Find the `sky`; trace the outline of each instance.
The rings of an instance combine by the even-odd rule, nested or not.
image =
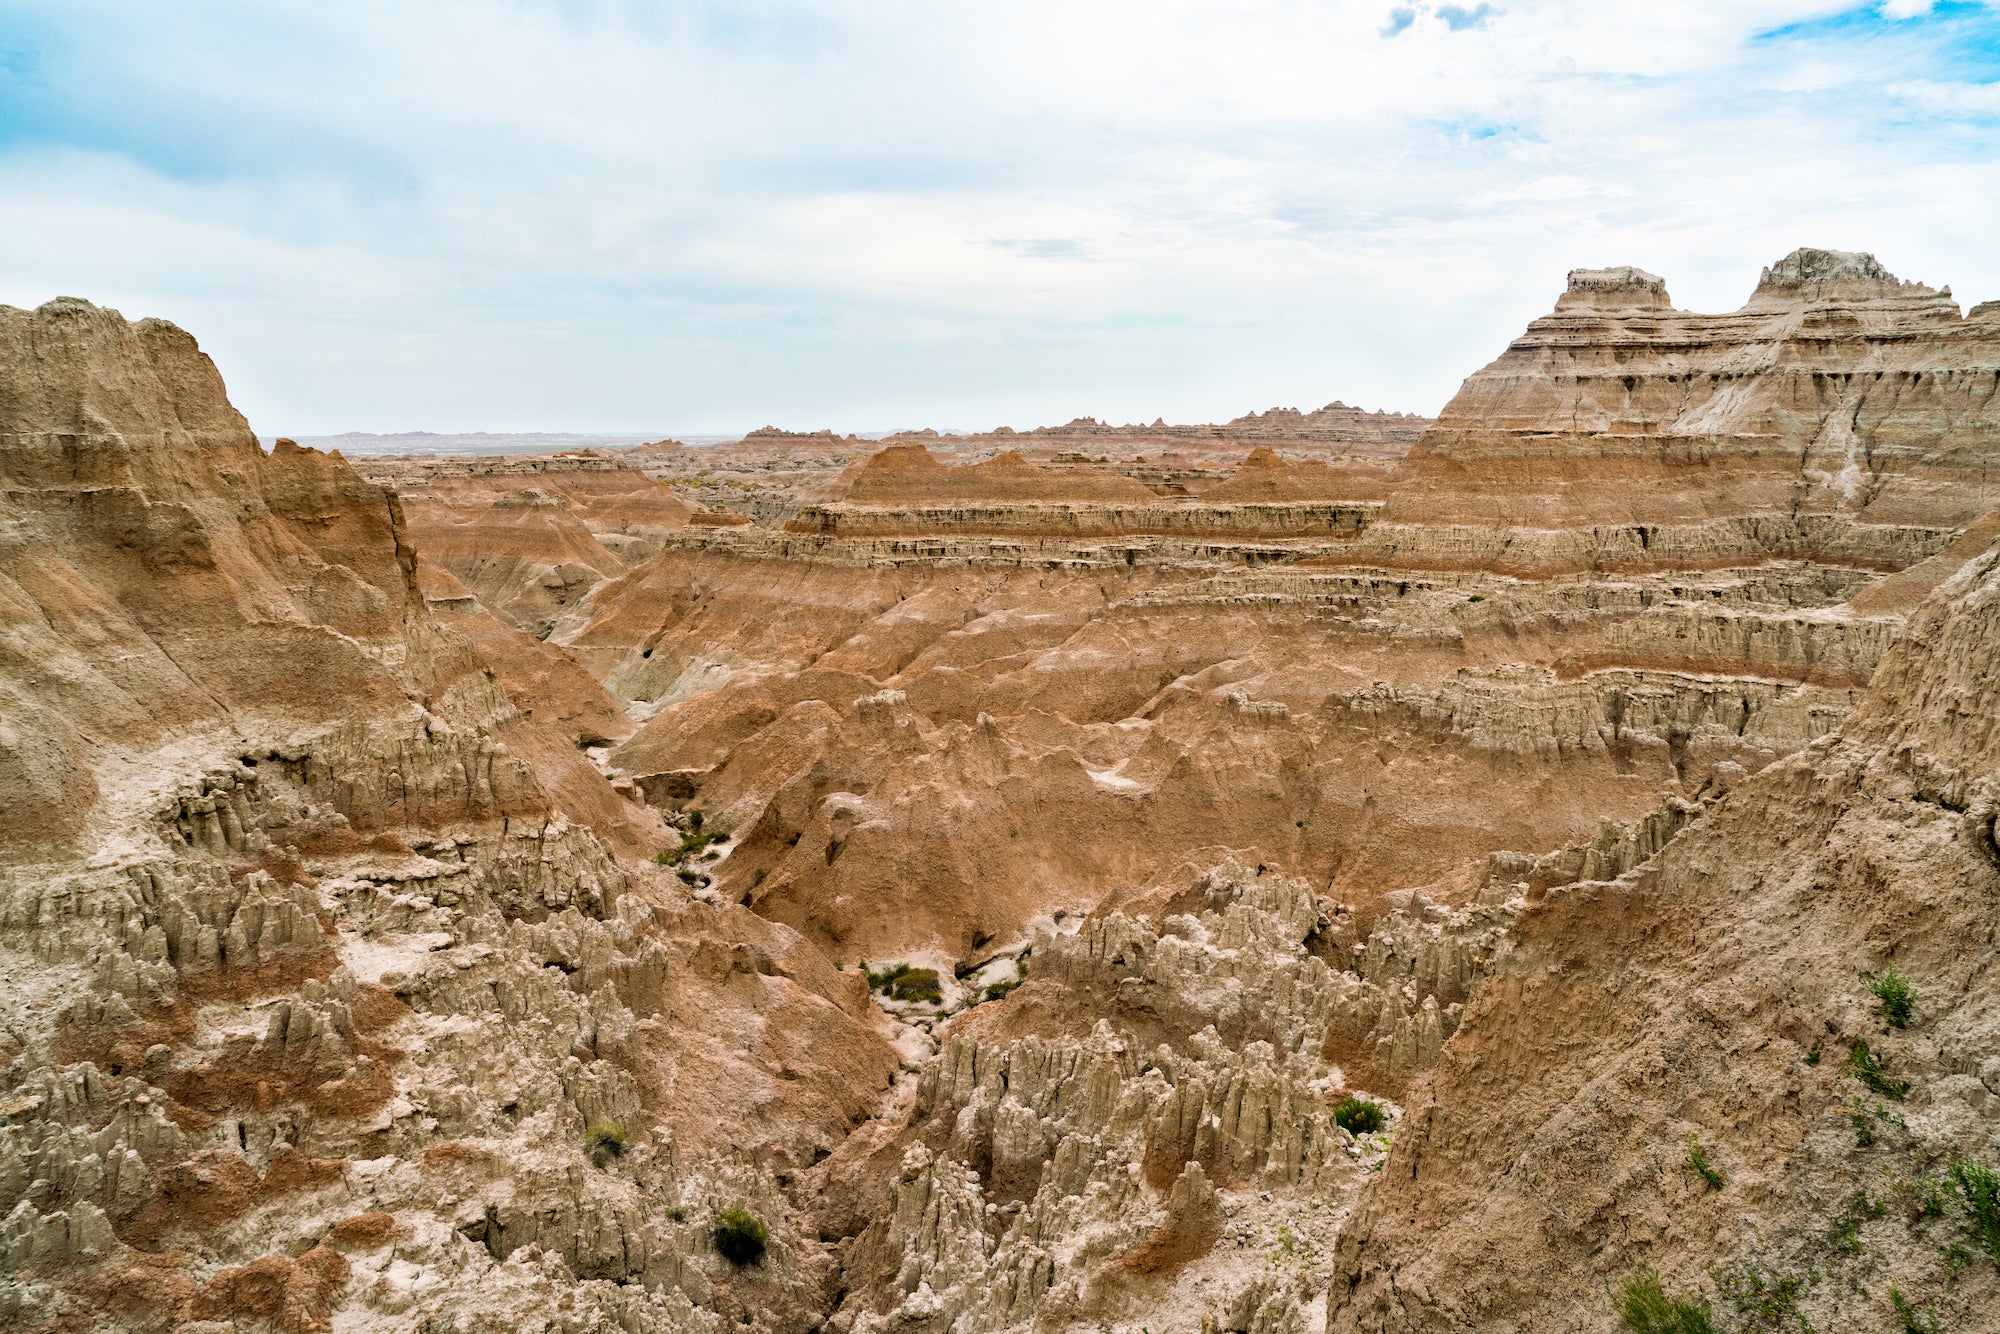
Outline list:
[[[264,435],[362,430],[683,432],[1025,427],[1071,419],[1213,421],[1276,405],[1350,404],[1431,413],[1556,297],[1570,268],[1634,263],[1663,275],[1682,308],[1734,310],[1766,266],[1798,245],[1873,251],[1897,275],[1951,288],[1964,305],[2000,296],[2000,0],[1489,0],[1473,4],[1355,0],[683,0],[679,3],[318,0],[0,0],[0,303],[27,307],[64,294],[182,324],[216,360],[237,404]]]

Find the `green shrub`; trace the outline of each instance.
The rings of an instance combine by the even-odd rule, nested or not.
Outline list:
[[[864,969],[872,989],[882,992],[891,999],[909,1002],[927,1002],[936,1003],[942,1001],[942,990],[936,970],[913,967],[906,963],[896,963],[879,972]]]
[[[623,1157],[630,1149],[624,1124],[612,1122],[598,1122],[589,1126],[585,1133],[586,1150],[593,1164],[601,1169],[607,1167],[613,1160]]]
[[[1909,982],[1891,966],[1868,981],[1869,990],[1876,996],[1878,1013],[1891,1026],[1899,1029],[1905,1027],[1912,1015],[1914,994]]]
[[[1878,1059],[1871,1051],[1865,1039],[1856,1039],[1850,1051],[1850,1073],[1873,1091],[1899,1101],[1909,1092],[1910,1086],[1907,1082],[1893,1082],[1886,1075]]]
[[[683,834],[678,853],[679,858],[684,859],[701,853],[712,844],[725,842],[727,836],[717,831],[697,831]]]
[[[888,993],[892,999],[908,1002],[925,1002],[936,1003],[942,1001],[942,989],[936,970],[921,968],[905,968],[889,986]]]
[[[1332,1115],[1336,1124],[1356,1136],[1374,1133],[1380,1130],[1385,1122],[1385,1115],[1380,1105],[1366,1098],[1350,1095],[1335,1106]]]
[[[690,829],[697,832],[701,831],[704,821],[704,815],[700,810],[691,808],[686,813],[686,818]]]
[[[656,865],[665,866],[672,864],[674,859],[673,855],[667,851],[663,850],[655,854],[654,859]]]
[[[1622,1327],[1636,1334],[1713,1334],[1714,1324],[1707,1303],[1697,1300],[1672,1298],[1665,1293],[1658,1272],[1647,1266],[1623,1280],[1612,1302]]]
[[[1854,1097],[1853,1102],[1853,1110],[1850,1117],[1855,1133],[1857,1148],[1870,1148],[1877,1142],[1870,1114],[1859,1097]]]
[[[989,985],[984,989],[983,998],[988,1001],[1002,999],[1022,984],[1016,979],[1004,979]]]
[[[677,875],[683,882],[691,885],[697,883],[701,877],[701,873],[693,867],[682,866],[677,869]]]
[[[764,1224],[753,1215],[743,1209],[727,1209],[718,1214],[712,1236],[718,1252],[731,1263],[740,1267],[758,1263],[766,1251],[768,1232]]]
[[[1687,1157],[1689,1165],[1700,1178],[1712,1189],[1720,1191],[1724,1185],[1724,1177],[1709,1161],[1702,1146],[1697,1138],[1690,1138],[1687,1142]]]
[[[1952,1189],[1961,1207],[1980,1234],[1982,1246],[1996,1264],[2000,1264],[2000,1175],[1990,1165],[1959,1157],[1950,1163],[1947,1170]]]

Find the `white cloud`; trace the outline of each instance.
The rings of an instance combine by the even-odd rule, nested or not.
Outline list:
[[[1192,419],[1332,399],[1431,410],[1552,299],[1571,266],[1633,262],[1665,274],[1682,305],[1734,307],[1762,265],[1802,243],[1872,248],[1894,269],[1968,294],[2000,295],[2000,264],[1982,232],[2000,200],[1994,145],[1965,124],[1991,92],[1939,74],[1918,45],[1758,35],[1854,9],[1824,0],[1523,0],[1497,5],[1418,6],[1392,41],[1394,3],[1023,0],[1004,9],[868,0],[688,4],[255,6],[217,1],[173,7],[100,5],[44,39],[58,54],[29,132],[0,135],[0,298],[18,304],[66,291],[182,320],[216,353],[240,402],[264,430],[433,427],[704,430],[758,426],[1027,425],[1076,415]]]

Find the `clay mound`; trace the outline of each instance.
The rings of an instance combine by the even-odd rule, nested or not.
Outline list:
[[[1045,468],[1029,462],[1017,451],[1009,449],[989,460],[956,466],[943,465],[923,444],[892,445],[873,455],[855,471],[845,498],[851,504],[925,505],[990,502],[1057,501],[1147,501],[1154,495],[1143,483],[1119,475],[1078,468]]]
[[[1386,474],[1377,469],[1353,465],[1340,467],[1315,458],[1289,464],[1267,445],[1252,450],[1232,477],[1199,493],[1204,503],[1271,501],[1316,501],[1377,499],[1384,493]]]

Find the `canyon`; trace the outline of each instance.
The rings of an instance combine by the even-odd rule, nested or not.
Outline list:
[[[1346,407],[1256,412],[1226,422],[859,437],[765,429],[724,445],[357,459],[256,437],[188,333],[65,297],[0,319],[0,1315],[21,1330],[822,1331],[1604,1331],[1660,1311],[1720,1329],[1992,1328],[2000,1291],[2000,316],[1845,252],[1802,249],[1766,268],[1737,312],[1689,313],[1641,269],[1585,270],[1433,419]]]

